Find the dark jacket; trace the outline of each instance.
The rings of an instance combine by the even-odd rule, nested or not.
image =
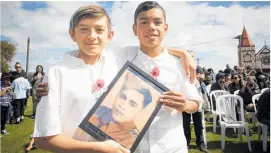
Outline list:
[[[228,91],[232,94],[234,94],[235,91],[242,89],[244,85],[241,80],[240,80],[238,84],[235,84],[235,82],[230,83],[228,86]]]
[[[250,93],[248,87],[246,86],[241,89],[238,95],[242,97],[243,99],[244,106],[246,106],[251,103],[252,103],[252,99],[253,95],[260,93],[260,91],[258,86],[254,81],[252,89],[252,93]]]
[[[213,83],[211,86],[210,93],[211,91],[220,90],[224,90],[220,87],[219,83],[215,82],[217,83]],[[228,90],[226,86],[223,87],[225,88],[223,89]]]
[[[257,106],[257,113],[256,115],[259,122],[267,125],[270,130],[270,89],[269,89],[267,90],[261,95],[257,104],[258,108]]]

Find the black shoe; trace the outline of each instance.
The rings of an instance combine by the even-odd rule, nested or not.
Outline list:
[[[208,153],[208,151],[204,143],[199,143],[201,144],[197,144],[198,151],[199,149],[201,152]]]

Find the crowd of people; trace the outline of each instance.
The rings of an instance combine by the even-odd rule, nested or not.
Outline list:
[[[262,113],[263,108],[259,107],[263,105],[258,105],[258,101],[256,101],[256,106],[254,106],[254,105],[252,101],[252,97],[257,94],[261,93],[261,90],[266,88],[270,88],[270,75],[266,73],[262,72],[262,70],[260,69],[256,69],[256,74],[254,75],[248,75],[246,71],[242,68],[234,65],[234,69],[231,69],[227,63],[225,71],[221,70],[216,74],[214,73],[212,69],[208,69],[208,70],[203,73],[205,73],[205,77],[204,82],[206,86],[211,85],[209,93],[210,92],[217,90],[223,90],[227,91],[231,94],[235,94],[240,96],[243,100],[243,104],[244,106],[245,112],[253,112],[255,111],[254,107],[260,110],[258,114]],[[264,103],[270,105],[269,101],[265,99],[266,103]],[[260,118],[257,120],[261,120],[264,118]],[[270,120],[269,118],[270,117],[264,119]],[[268,126],[269,128],[269,124],[267,124]],[[263,109],[266,110],[267,112],[267,109]],[[269,90],[266,91],[269,92]],[[269,108],[268,111],[269,113]]]
[[[1,111],[1,121],[1,134],[6,135],[7,133],[5,126],[7,122],[18,124],[22,123],[24,118],[24,110],[26,106],[28,97],[32,92],[33,106],[33,118],[36,118],[33,135],[35,141],[39,148],[49,151],[56,152],[75,152],[79,151],[86,152],[97,151],[105,153],[112,152],[128,152],[130,151],[112,141],[98,142],[90,142],[91,138],[85,138],[77,137],[75,132],[78,126],[87,113],[95,104],[99,97],[95,97],[95,92],[91,87],[99,80],[103,79],[106,87],[111,82],[114,76],[125,61],[129,60],[147,73],[151,72],[155,68],[162,72],[166,72],[155,78],[164,85],[170,88],[171,91],[163,93],[159,99],[168,108],[162,107],[150,127],[151,130],[145,135],[142,142],[137,149],[140,152],[154,153],[163,152],[188,152],[191,136],[190,123],[192,114],[193,122],[195,126],[196,142],[198,149],[203,152],[208,152],[203,139],[203,134],[202,111],[209,109],[207,85],[211,85],[211,91],[218,90],[226,90],[232,93],[240,89],[239,95],[245,100],[245,109],[251,112],[251,104],[252,96],[260,91],[259,90],[270,86],[270,77],[258,70],[256,76],[248,76],[244,69],[236,66],[232,70],[228,64],[225,70],[220,70],[217,74],[211,69],[206,69],[202,67],[197,67],[196,72],[196,81],[192,85],[184,72],[184,68],[180,66],[180,58],[185,61],[186,55],[182,52],[167,48],[162,45],[161,42],[168,29],[166,22],[165,10],[156,2],[147,1],[140,4],[135,12],[134,19],[133,30],[138,39],[140,46],[133,48],[116,49],[112,54],[106,54],[102,53],[106,45],[112,38],[114,34],[111,30],[111,25],[110,18],[102,7],[94,5],[79,8],[72,17],[70,23],[70,29],[69,33],[73,41],[77,42],[78,50],[66,54],[62,63],[49,69],[48,77],[50,89],[40,103],[36,88],[39,83],[43,80],[44,74],[42,66],[38,65],[35,73],[31,79],[27,80],[20,63],[15,64],[16,72],[8,73],[3,73],[1,77]],[[266,97],[260,98],[259,106],[265,107],[266,103],[260,102],[262,98],[266,101]],[[259,113],[259,116],[267,116],[266,109],[264,113]],[[34,143],[33,137],[29,145]],[[39,106],[36,113],[37,104]],[[30,145],[27,149],[31,149]]]
[[[36,88],[37,84],[41,82],[45,74],[43,71],[43,67],[39,64],[36,68],[36,71],[32,77],[28,78],[25,71],[23,70],[22,66],[18,61],[15,65],[15,71],[1,73],[1,102],[0,100],[1,105],[1,136],[4,136],[10,133],[6,130],[6,125],[9,124],[21,124],[24,120],[24,116],[25,108],[27,107],[27,103],[29,96],[32,96],[33,106],[32,110],[33,110],[32,118],[35,118],[35,116],[37,104],[39,100],[37,96],[36,95]],[[33,147],[28,147],[27,150],[29,150]]]

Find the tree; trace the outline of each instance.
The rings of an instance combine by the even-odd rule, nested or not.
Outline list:
[[[1,72],[9,72],[10,68],[10,65],[9,64],[16,53],[16,45],[10,42],[6,41],[1,41]]]

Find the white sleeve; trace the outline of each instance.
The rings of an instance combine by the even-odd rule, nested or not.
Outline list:
[[[111,50],[117,61],[121,68],[124,65],[127,60],[128,60],[132,61],[135,57],[139,49],[139,47],[137,46],[128,46],[124,47],[116,47],[111,49]]]
[[[124,65],[128,58],[128,52],[124,49],[126,48],[120,47],[114,47],[116,48],[112,48],[111,50],[113,54],[113,55],[116,59],[117,62],[120,68],[121,67]]]
[[[41,101],[38,103],[37,108],[35,121],[33,137],[43,137],[56,135],[62,133],[60,118],[60,89],[60,80],[58,72],[56,68],[52,66],[49,70],[48,76],[45,76],[45,82],[49,81],[48,82],[49,90],[48,96],[42,97]]]
[[[201,96],[199,94],[194,84],[191,84],[189,80],[187,79],[189,78],[185,78],[184,82],[184,86],[182,87],[181,88],[181,92],[183,93],[186,98],[186,99],[191,100],[198,102],[199,106],[198,110],[200,110],[202,106],[203,102],[203,100]]]

